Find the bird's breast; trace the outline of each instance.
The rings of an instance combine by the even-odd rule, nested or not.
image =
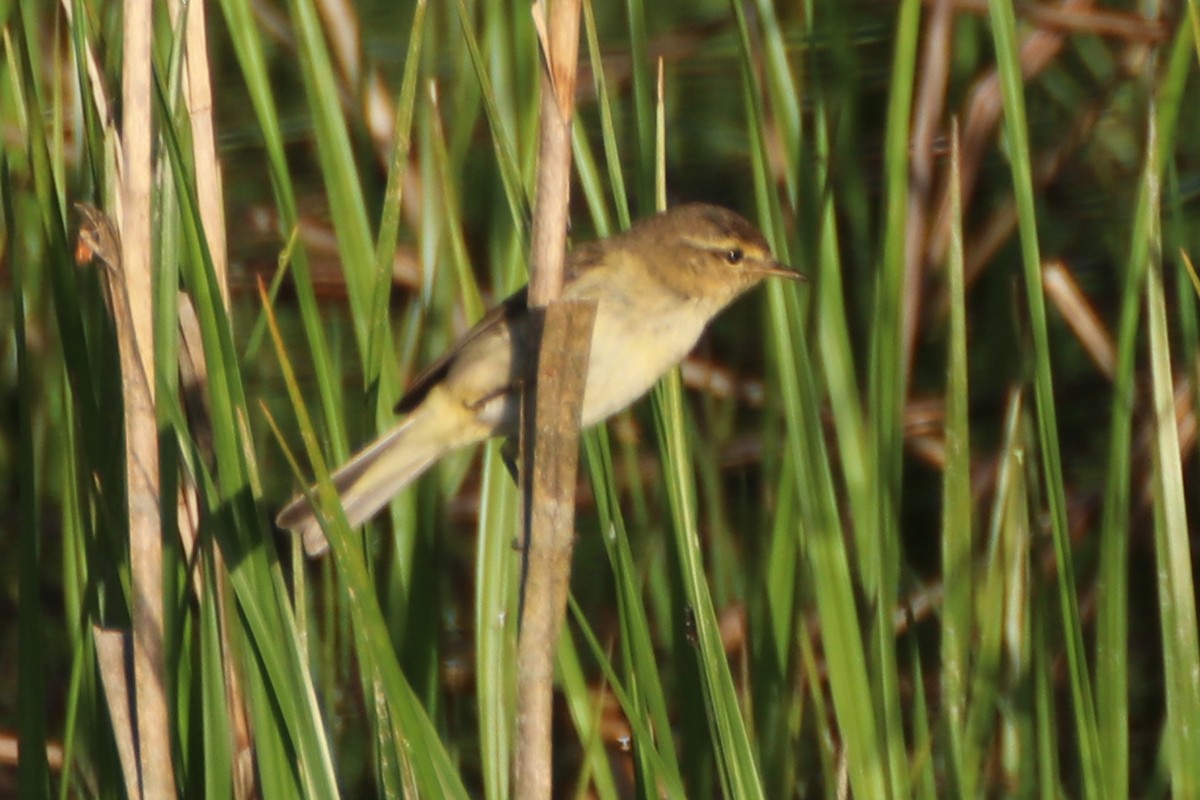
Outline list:
[[[691,350],[705,327],[707,316],[701,309],[677,301],[649,308],[644,298],[639,302],[622,302],[623,298],[615,302],[602,300],[598,305],[593,333],[582,419],[583,426],[595,424],[630,405],[644,394]]]

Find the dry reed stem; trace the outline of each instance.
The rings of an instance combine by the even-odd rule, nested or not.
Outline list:
[[[119,268],[108,273],[112,298],[127,304],[123,312],[114,304],[125,400],[125,441],[132,606],[134,685],[141,798],[172,798],[176,796],[171,749],[171,730],[166,694],[161,508],[153,335],[153,163],[152,5],[131,0],[125,3],[122,66],[122,146],[124,169],[120,185],[121,207],[118,219],[121,247]]]
[[[536,314],[544,306],[536,381],[523,400],[523,494],[525,533],[521,626],[517,659],[517,736],[513,775],[515,796],[524,800],[548,800],[552,795],[552,716],[554,656],[566,609],[574,534],[574,503],[580,417],[595,305],[556,303],[562,289],[569,210],[571,165],[571,128],[574,110],[581,4],[578,0],[538,0],[532,9],[542,48],[539,157],[532,242],[529,302]]]

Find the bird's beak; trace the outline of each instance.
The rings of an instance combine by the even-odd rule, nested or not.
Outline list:
[[[757,266],[756,271],[764,277],[777,277],[797,281],[807,281],[807,277],[804,274],[793,269],[788,266],[776,261],[765,261]]]

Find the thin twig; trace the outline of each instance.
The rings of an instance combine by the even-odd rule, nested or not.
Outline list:
[[[933,191],[935,152],[935,141],[944,109],[948,82],[953,20],[951,0],[939,0],[927,17],[923,40],[922,69],[913,117],[908,208],[906,223],[903,325],[905,366],[903,374],[906,386],[910,380],[920,313],[925,267],[924,252],[929,201]]]
[[[966,113],[962,115],[961,162],[960,187],[964,217],[968,212],[985,150],[995,134],[1002,111],[999,75],[993,68],[976,83],[970,94]],[[1067,39],[1064,32],[1038,29],[1024,37],[1020,47],[1020,59],[1022,75],[1028,82],[1039,74],[1058,56]],[[951,221],[949,186],[943,186],[934,219],[929,230],[926,257],[929,263],[942,264],[949,239]],[[1090,9],[1095,0],[1062,0],[1053,8],[1064,13],[1083,13]]]
[[[1058,7],[1036,2],[1021,2],[1014,5],[1014,10],[1019,17],[1038,28],[1067,33],[1089,34],[1123,39],[1130,42],[1160,43],[1166,40],[1169,30],[1162,20],[1149,19],[1139,14],[1104,9],[1086,8],[1079,9]],[[988,15],[987,0],[951,0],[955,10],[982,16]],[[943,0],[922,0],[926,4],[939,3]]]

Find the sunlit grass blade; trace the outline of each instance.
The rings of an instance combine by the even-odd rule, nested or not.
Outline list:
[[[529,222],[532,205],[530,194],[522,178],[515,143],[516,133],[509,130],[500,111],[487,66],[480,52],[479,46],[471,21],[471,17],[464,0],[456,0],[456,8],[462,35],[461,42],[466,45],[480,88],[490,128],[491,138],[499,168],[503,186],[518,240],[524,245],[529,239]]]
[[[1016,787],[1019,793],[1032,794],[1035,786],[1035,712],[1027,702],[1005,702],[999,718],[999,741],[977,733],[977,724],[991,726],[985,698],[992,690],[996,674],[1004,677],[1000,690],[1005,698],[1023,698],[1034,670],[1032,650],[1035,645],[1034,620],[1039,602],[1033,548],[1034,509],[1030,507],[1026,485],[1031,472],[1021,459],[1030,437],[1021,394],[1013,393],[1006,427],[1002,470],[1009,474],[1001,479],[1004,494],[996,502],[992,543],[996,548],[991,555],[987,579],[993,582],[993,597],[979,599],[975,604],[981,650],[995,640],[1002,644],[1002,663],[985,664],[980,657],[977,672],[981,694],[972,694],[968,733],[963,752],[980,776],[986,774],[981,770],[998,745],[1004,785]],[[995,597],[1002,585],[1003,598]],[[976,785],[985,788],[982,779]]]
[[[592,3],[588,0],[583,1],[584,29],[601,122],[601,135],[609,177],[609,187],[616,210],[621,231],[628,228],[631,223],[627,199],[627,192],[614,125],[611,99],[605,74]],[[597,222],[597,233],[603,236],[610,235],[612,231]]]
[[[65,704],[63,750],[64,773],[59,788],[59,800],[72,797],[73,780],[77,773],[83,773],[91,743],[89,733],[94,736],[101,730],[100,726],[89,724],[98,710],[94,672],[95,656],[92,637],[87,630],[84,609],[87,598],[81,588],[88,585],[87,541],[88,537],[82,517],[75,478],[78,473],[77,458],[82,449],[78,445],[70,402],[65,402],[62,408],[65,466],[60,481],[60,495],[63,499],[63,569],[65,618],[73,621],[66,631],[72,654]],[[106,766],[104,759],[99,759],[96,770],[103,773]],[[60,374],[58,381],[65,384]],[[62,394],[69,393],[62,387]]]
[[[235,797],[233,783],[235,772],[233,761],[234,736],[227,701],[229,689],[225,680],[226,659],[233,659],[233,653],[222,652],[222,646],[217,607],[217,581],[225,578],[215,573],[215,562],[209,550],[204,563],[205,592],[200,598],[197,626],[197,681],[200,691],[200,701],[196,710],[201,717],[199,747],[202,768],[192,773],[194,782],[202,774],[206,797]],[[194,787],[189,793],[195,793]]]
[[[613,571],[620,634],[622,676],[628,689],[627,715],[648,721],[652,730],[660,732],[657,736],[635,738],[632,745],[644,781],[643,796],[661,780],[671,786],[682,787],[683,781],[674,744],[664,733],[672,728],[667,696],[658,664],[658,654],[649,619],[646,601],[628,539],[620,506],[620,498],[614,486],[611,452],[607,438],[602,431],[584,436],[584,446],[606,551]]]
[[[796,785],[804,768],[794,754],[801,740],[797,730],[798,720],[806,719],[808,707],[804,693],[796,686],[797,676],[801,671],[800,650],[797,645],[800,592],[805,576],[800,557],[800,544],[795,532],[798,510],[795,495],[795,480],[790,451],[784,450],[778,487],[774,493],[776,504],[768,540],[763,547],[763,562],[759,569],[762,584],[757,588],[747,587],[747,623],[750,630],[758,631],[749,644],[752,657],[750,671],[755,677],[748,689],[752,692],[754,715],[754,734],[758,748],[764,788],[769,794],[774,788]]]
[[[1117,332],[1117,350],[1112,411],[1108,432],[1108,459],[1100,542],[1100,572],[1105,591],[1098,597],[1098,616],[1096,668],[1097,717],[1107,784],[1122,787],[1130,784],[1129,611],[1129,559],[1128,524],[1134,471],[1131,447],[1137,364],[1144,284],[1157,217],[1161,210],[1149,188],[1158,181],[1174,142],[1186,82],[1194,54],[1194,44],[1182,25],[1169,52],[1169,59],[1156,102],[1147,109],[1147,121],[1157,132],[1143,172],[1133,213]]]
[[[632,98],[635,135],[634,155],[635,173],[633,194],[638,214],[645,214],[656,208],[655,197],[655,124],[653,82],[648,56],[645,8],[642,0],[625,0],[629,50],[632,61]]]
[[[558,642],[556,660],[556,674],[563,697],[578,733],[586,764],[576,784],[576,796],[583,796],[586,791],[594,791],[598,800],[617,800],[619,794],[601,731],[604,714],[602,689],[592,693],[587,685],[583,666],[569,630],[565,629]]]
[[[295,779],[319,795],[335,796],[336,783],[316,699],[305,668],[282,581],[268,561],[265,526],[252,501],[258,493],[254,464],[245,437],[249,415],[231,328],[200,231],[200,223],[173,125],[163,124],[166,159],[170,161],[180,203],[183,238],[183,279],[191,292],[199,320],[208,372],[208,403],[212,424],[214,455],[219,484],[204,474],[203,492],[208,511],[231,569],[230,577],[249,636],[260,660],[247,662],[265,670],[291,743],[302,756],[291,768],[304,771]]]
[[[498,799],[509,797],[510,758],[513,750],[511,721],[514,710],[516,633],[517,627],[517,556],[511,544],[518,536],[516,511],[518,504],[515,488],[499,457],[499,445],[488,445],[483,460],[476,565],[475,661],[481,764],[485,796]]]
[[[797,206],[800,192],[799,183],[804,178],[797,162],[803,146],[803,130],[801,124],[801,104],[802,96],[791,70],[788,49],[774,5],[766,0],[756,0],[757,21],[763,46],[761,53],[762,71],[774,116],[775,130],[781,141],[781,156],[783,160],[776,172],[783,180],[786,198],[793,208]],[[744,54],[749,52],[746,14],[742,4],[735,2],[730,4],[736,16]]]
[[[995,746],[997,722],[995,710],[1007,688],[1003,683],[1005,676],[1017,688],[1028,679],[1028,653],[1014,648],[1016,638],[1029,636],[1027,628],[1030,611],[1030,519],[1032,512],[1026,487],[1027,467],[1022,456],[1028,445],[1028,429],[1022,393],[1013,390],[1009,398],[986,547],[967,611],[970,657],[963,666],[962,685],[952,689],[959,694],[970,693],[960,699],[962,715],[956,718],[947,714],[948,751],[953,759],[951,773],[957,792],[966,796],[983,791],[986,761]],[[964,574],[953,578],[945,575],[946,593],[962,590],[951,588],[952,580],[971,579],[975,573],[972,562],[954,567]],[[1027,722],[1030,709],[1018,705],[1010,709],[1009,716]],[[1014,775],[1031,774],[1030,765],[1018,763]],[[952,613],[948,599],[944,617]],[[953,624],[947,619],[942,626]]]
[[[1015,19],[1012,6],[1002,0],[990,0],[989,9],[1004,104],[1004,129],[1008,144],[1032,344],[1034,396],[1042,472],[1058,571],[1058,589],[1067,657],[1074,724],[1083,786],[1090,797],[1105,797],[1108,792],[1104,779],[1094,696],[1085,656],[1072,549],[1067,528],[1067,513],[1044,294],[1041,277],[1041,262],[1031,174],[1028,123],[1026,118],[1023,80],[1018,59]]]
[[[605,199],[607,189],[602,180],[595,156],[580,125],[572,128],[572,147],[574,168],[577,173],[583,196],[595,225],[599,237],[612,230],[612,223]]]
[[[370,693],[377,680],[387,708],[379,719],[388,719],[395,729],[381,738],[381,743],[394,747],[395,762],[403,772],[410,770],[416,785],[439,796],[466,797],[466,790],[432,724],[400,669],[361,551],[352,542],[344,514],[316,443],[316,436],[303,407],[298,386],[277,327],[268,313],[268,327],[283,369],[288,391],[299,420],[308,454],[317,468],[317,493],[322,507],[336,509],[336,522],[326,528],[331,548],[343,585],[349,596],[349,607],[355,643],[364,672],[364,689],[369,704],[377,701]],[[378,756],[390,760],[392,755]]]
[[[1200,733],[1192,722],[1200,717],[1200,678],[1194,666],[1200,662],[1191,539],[1187,515],[1167,317],[1161,259],[1161,234],[1155,212],[1150,218],[1151,255],[1145,286],[1154,426],[1154,534],[1165,684],[1166,716],[1165,746],[1173,796],[1189,797],[1200,793]],[[1152,210],[1160,208],[1160,166],[1156,157],[1157,119],[1150,118],[1149,157],[1146,161],[1144,187],[1147,203]]]
[[[726,796],[742,798],[764,797],[753,750],[739,705],[739,700],[722,644],[715,610],[707,582],[700,545],[692,462],[684,430],[681,387],[678,370],[672,370],[655,391],[657,427],[672,518],[676,553],[683,582],[683,598],[694,621],[696,654],[716,758]]]
[[[688,796],[678,778],[677,768],[667,766],[663,758],[675,758],[671,751],[673,745],[663,737],[655,737],[651,725],[658,725],[641,710],[642,706],[625,687],[604,649],[600,644],[573,597],[569,606],[571,613],[588,649],[599,665],[605,681],[624,711],[632,731],[634,742],[640,739],[646,744],[641,755],[642,763],[640,776],[645,780],[639,787],[641,797],[657,797],[661,794],[671,798],[683,798]]]
[[[891,795],[897,799],[911,794],[903,715],[899,693],[899,668],[892,620],[899,596],[904,425],[904,412],[907,396],[909,355],[906,351],[906,284],[918,277],[908,274],[905,243],[909,184],[909,138],[921,6],[917,0],[903,0],[898,11],[891,74],[885,142],[885,216],[882,260],[874,297],[874,315],[867,383],[872,425],[872,458],[875,476],[874,505],[877,518],[874,541],[859,551],[865,588],[875,613],[871,651],[885,744]]]
[[[849,266],[842,261],[835,195],[823,189],[831,178],[828,163],[832,156],[825,101],[819,98],[816,103],[813,139],[817,151],[813,166],[813,180],[818,188],[816,244],[811,248],[814,258],[813,276],[817,347],[815,351],[837,436],[835,443],[841,471],[850,499],[848,507],[860,550],[872,546],[870,534],[875,525],[871,460],[861,391],[856,370],[857,359],[851,341],[851,330],[846,310],[848,302],[842,273]]]
[[[870,693],[865,652],[844,535],[839,521],[828,452],[825,447],[811,365],[793,337],[798,335],[787,327],[772,338],[776,351],[771,363],[780,369],[784,411],[788,419],[787,442],[796,470],[796,490],[799,501],[799,523],[797,530],[820,620],[828,676],[838,730],[848,750],[859,755],[849,760],[849,780],[857,795],[876,797],[888,797],[880,732]]]
[[[823,634],[834,708],[839,730],[848,750],[858,755],[848,761],[850,783],[857,795],[887,797],[889,780],[895,779],[902,786],[908,772],[890,777],[884,763],[901,763],[905,758],[902,736],[896,735],[887,750],[871,696],[866,656],[855,600],[851,568],[838,514],[830,460],[818,414],[824,390],[818,388],[816,376],[801,343],[805,340],[800,303],[793,289],[778,285],[767,285],[770,366],[777,378],[786,425],[785,441],[795,473],[795,485],[799,498],[796,526],[801,533],[801,550],[809,562]],[[756,196],[768,223],[764,230],[782,257],[786,257],[780,230],[774,229],[780,217],[768,170],[761,94],[755,81],[748,38],[743,25],[742,70],[748,121],[754,146],[751,151]],[[855,530],[865,544],[861,549],[864,559],[879,546],[871,534],[880,511],[872,501],[870,514]],[[847,347],[824,355],[843,364],[843,375],[852,375]],[[853,412],[853,404],[834,406],[838,415]],[[888,685],[894,689],[896,679],[894,653]],[[862,424],[850,417],[850,432]],[[834,243],[832,224],[826,242]],[[898,710],[893,716],[896,726],[900,725]],[[892,648],[889,626],[887,648]],[[862,573],[862,564],[853,573]]]
[[[272,183],[282,241],[293,241],[299,224],[299,214],[296,190],[286,153],[282,124],[263,41],[250,4],[245,0],[221,0],[221,6],[232,43],[242,74],[266,155],[266,166]],[[308,347],[307,357],[311,361],[320,402],[322,424],[336,454],[345,455],[348,451],[337,373],[331,356],[322,314],[317,302],[306,249],[300,246],[291,248],[290,269],[293,276],[298,310]],[[259,317],[249,336],[245,357],[250,358],[256,354],[265,328],[265,319]]]
[[[477,319],[483,316],[486,307],[474,277],[463,234],[461,198],[456,192],[440,116],[441,110],[438,94],[432,92],[427,105],[432,129],[426,141],[429,147],[440,191],[433,193],[440,200],[442,239],[445,251],[442,258],[451,262],[443,268],[453,275],[460,302],[469,319]]]
[[[941,702],[944,707],[954,770],[963,797],[977,796],[978,787],[975,764],[968,760],[965,722],[968,704],[968,686],[973,640],[972,632],[973,536],[971,488],[970,484],[971,456],[967,414],[969,405],[967,358],[966,302],[963,269],[963,243],[957,137],[955,128],[950,175],[953,216],[946,271],[950,303],[950,329],[946,389],[945,460],[943,478],[942,524],[942,577],[944,592],[941,638]]]
[[[309,0],[290,0],[288,6],[297,37],[300,65],[312,116],[317,153],[335,232],[352,313],[352,322],[360,353],[365,358],[368,348],[368,323],[375,270],[374,243],[353,150],[321,24],[314,6]],[[390,367],[392,349],[390,339],[380,342],[382,350],[380,361],[384,369],[380,376],[382,388],[387,391],[389,381],[396,378]]]
[[[375,269],[367,350],[365,356],[365,381],[368,386],[375,385],[384,369],[382,358],[392,349],[383,347],[382,340],[390,338],[392,329],[388,312],[396,245],[398,237],[403,191],[408,170],[413,137],[412,132],[422,46],[424,40],[425,0],[419,0],[415,7],[399,99],[397,103],[393,145],[375,250]],[[390,398],[381,398],[381,402],[390,411]]]

